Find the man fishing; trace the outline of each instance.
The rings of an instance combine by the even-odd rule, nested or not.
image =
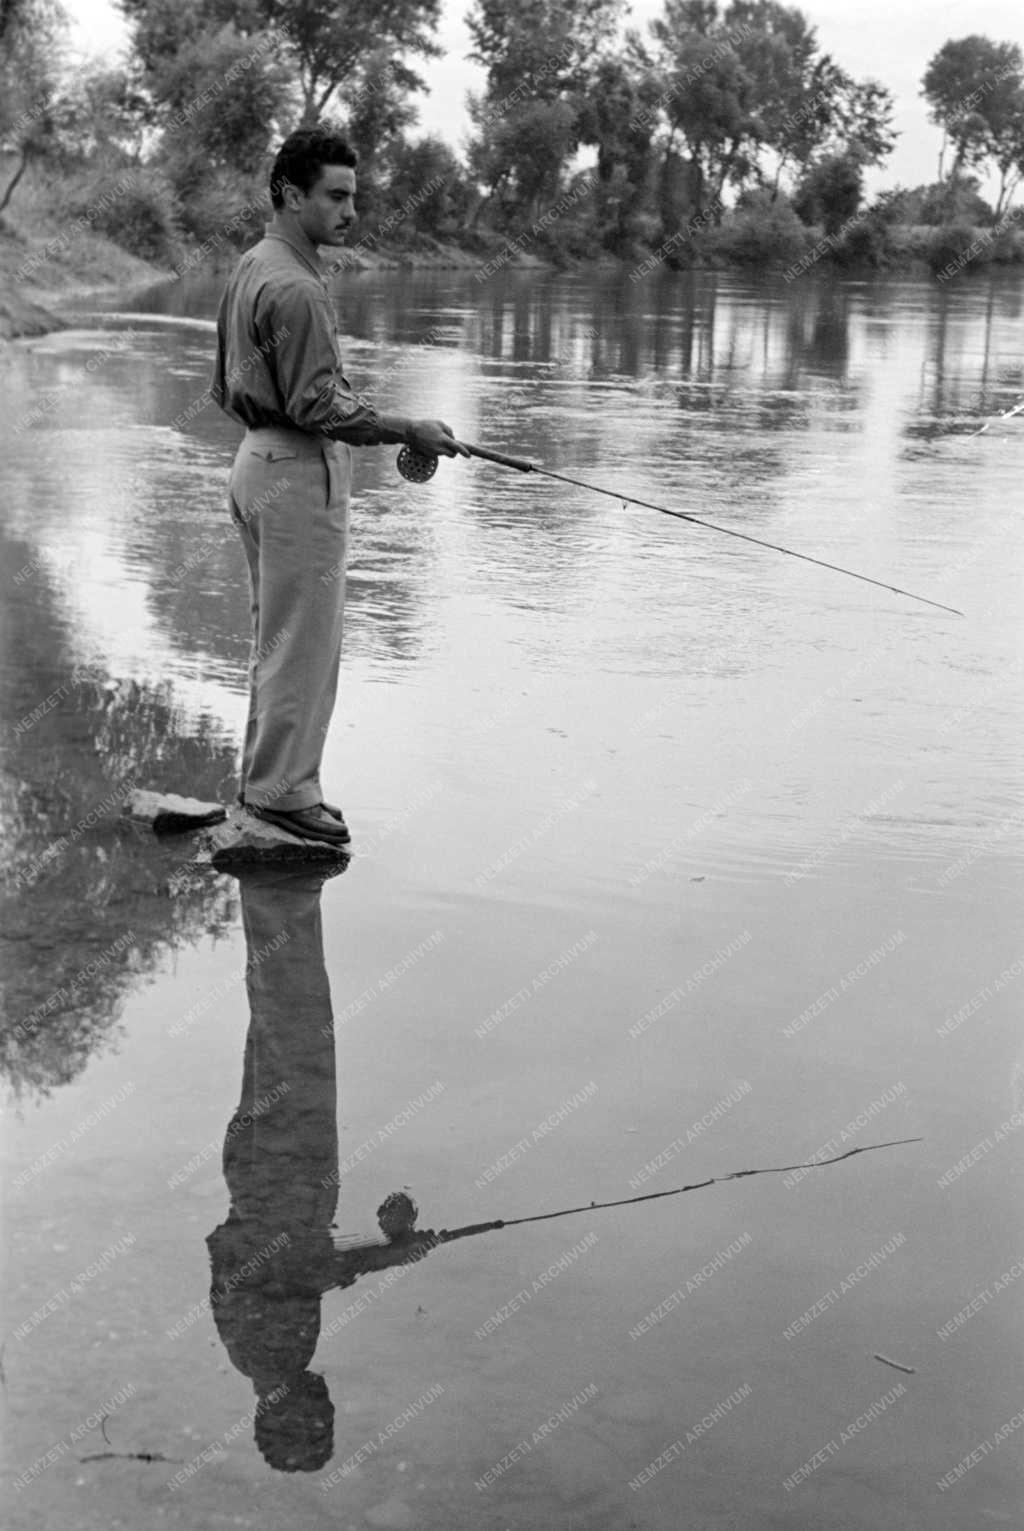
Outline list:
[[[225,413],[245,427],[229,480],[229,509],[242,541],[249,571],[253,638],[239,800],[255,814],[300,837],[340,845],[351,839],[341,809],[324,801],[318,773],[336,695],[342,634],[352,447],[404,443],[418,452],[449,457],[468,454],[444,422],[385,415],[354,393],[342,372],[334,312],[317,246],[340,247],[354,221],[357,155],[345,138],[328,128],[299,128],[280,146],[269,179],[273,215],[262,240],[242,256],[228,282],[217,317],[217,353],[210,393]]]

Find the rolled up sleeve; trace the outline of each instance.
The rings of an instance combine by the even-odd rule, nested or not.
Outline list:
[[[300,430],[356,445],[377,445],[395,437],[374,407],[354,393],[339,369],[329,297],[310,281],[284,285],[270,284],[259,296],[255,316],[259,344],[279,391],[281,412]]]

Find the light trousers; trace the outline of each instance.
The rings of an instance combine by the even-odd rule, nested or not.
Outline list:
[[[321,802],[320,763],[336,697],[342,636],[352,455],[350,446],[271,426],[247,431],[236,454],[229,483],[229,510],[241,537],[248,566],[251,599],[252,645],[249,667],[249,708],[242,755],[241,786],[246,803],[286,811],[311,807]]]

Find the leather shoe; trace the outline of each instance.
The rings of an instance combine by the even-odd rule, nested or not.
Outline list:
[[[318,805],[323,808],[328,814],[339,822],[344,823],[343,813],[340,807],[324,802]],[[236,797],[237,804],[243,807],[247,806],[244,793],[240,791]]]
[[[344,820],[331,815],[322,803],[306,808],[284,811],[247,805],[250,812],[260,819],[273,824],[299,837],[339,845],[347,844],[351,837]]]

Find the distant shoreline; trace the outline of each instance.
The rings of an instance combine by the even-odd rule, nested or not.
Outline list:
[[[26,260],[25,240],[0,229],[0,342],[39,336],[67,327],[66,321],[51,307],[71,298],[110,292],[112,288],[136,289],[181,278],[202,267],[210,274],[227,273],[243,251],[228,251],[190,263],[187,255],[174,267],[162,267],[131,255],[111,240],[90,234],[84,258],[71,262],[48,261],[50,282],[36,282],[16,277],[17,266]],[[499,256],[508,241],[500,241],[490,254],[432,241],[419,247],[366,251],[357,244],[324,262],[338,273],[404,270],[481,270]],[[894,248],[894,260],[882,269],[847,265],[838,268],[845,274],[933,275],[925,255],[925,242],[932,229],[907,229]],[[628,270],[631,262],[604,253],[584,260],[574,256],[558,261],[518,251],[503,263],[504,269],[561,272]],[[676,270],[727,271],[737,273],[783,271],[782,263],[759,264],[713,258],[691,263],[654,262]],[[989,269],[993,263],[1008,269],[1024,265],[1024,230],[1018,230],[1012,258],[987,263],[979,269]],[[651,258],[633,263],[635,269],[652,262]],[[986,230],[978,229],[976,238],[983,243]]]

